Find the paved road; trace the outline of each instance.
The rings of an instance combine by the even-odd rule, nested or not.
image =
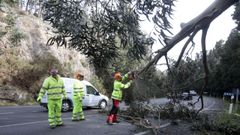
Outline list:
[[[11,107],[0,107],[0,135],[59,135],[116,135],[127,135],[142,134],[141,132],[137,133],[135,126],[128,123],[124,122],[110,126],[105,123],[106,119],[106,116],[102,114],[99,114],[97,109],[92,109],[84,110],[86,119],[85,121],[77,122],[71,122],[71,112],[63,113],[62,119],[66,126],[62,127],[59,127],[55,129],[50,129],[48,126],[47,115],[47,111],[43,108],[39,106],[13,106]],[[205,106],[203,111],[219,110],[223,110],[223,104],[221,99],[219,99],[208,97],[204,97],[204,102]],[[155,99],[149,101],[153,104],[163,104],[170,100],[164,98],[159,99]],[[196,95],[191,101],[181,101],[184,103],[190,102],[194,102],[198,99]],[[200,102],[196,105],[196,109],[200,107]],[[127,106],[121,105],[122,109]]]
[[[86,119],[85,121],[75,122],[71,122],[71,112],[63,113],[62,119],[66,126],[53,129],[48,128],[47,111],[43,108],[39,106],[13,106],[11,107],[0,107],[0,135],[57,135],[130,135],[135,134],[135,126],[128,123],[124,122],[110,126],[106,124],[106,116],[98,113],[98,109],[89,109],[84,111]]]
[[[224,108],[223,100],[222,99],[210,97],[205,96],[203,97],[204,99],[204,110],[203,108],[202,112],[206,111],[210,111],[223,110]],[[165,98],[162,98],[158,99],[154,99],[150,100],[150,103],[154,104],[158,104],[162,105],[169,101],[169,99]],[[181,100],[181,103],[185,104],[192,103],[196,102],[198,98],[198,96],[193,96],[193,99],[191,100]],[[195,105],[195,109],[199,109],[201,107],[201,103],[200,101]]]

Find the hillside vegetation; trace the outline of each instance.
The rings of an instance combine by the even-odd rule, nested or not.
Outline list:
[[[0,9],[0,98],[1,102],[12,101],[10,102],[22,103],[33,100],[33,98],[38,92],[41,86],[43,80],[48,74],[48,69],[52,66],[57,66],[59,69],[61,75],[64,76],[73,77],[74,72],[79,71],[83,72],[85,75],[87,80],[90,80],[92,76],[96,78],[92,72],[91,67],[88,62],[85,56],[74,50],[63,48],[65,47],[58,48],[55,46],[46,46],[46,43],[49,37],[53,35],[51,27],[39,18],[35,16],[31,15],[27,15],[27,12],[17,10],[13,8],[6,4],[1,4]]]

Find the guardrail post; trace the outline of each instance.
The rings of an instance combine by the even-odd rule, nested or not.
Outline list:
[[[233,106],[234,95],[232,94],[231,98],[231,102],[229,108],[229,114],[233,113],[232,112]]]
[[[239,89],[237,87],[236,99],[236,104],[238,104],[238,99],[239,93]]]

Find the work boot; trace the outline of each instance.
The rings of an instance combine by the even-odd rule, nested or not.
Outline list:
[[[107,119],[107,124],[109,125],[113,125],[113,115],[109,115]]]
[[[71,120],[75,122],[78,121],[80,120],[75,118]]]
[[[81,118],[78,120],[83,121],[85,120],[85,118]]]
[[[116,120],[117,121],[113,121],[113,123],[120,123],[120,121]]]
[[[85,117],[82,115],[80,115],[80,119],[79,120],[81,121],[85,120]]]
[[[61,126],[65,126],[63,122],[59,124],[56,125],[60,127]]]
[[[50,125],[50,129],[52,129],[56,128],[56,125]]]
[[[113,123],[120,123],[120,121],[118,121],[116,113],[113,117]]]

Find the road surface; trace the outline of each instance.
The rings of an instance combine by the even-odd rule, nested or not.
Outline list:
[[[205,96],[203,97],[204,99],[204,110],[203,108],[202,112],[209,111],[214,111],[223,110],[224,108],[223,100],[222,99],[210,97]],[[151,98],[150,103],[155,104],[162,105],[169,101],[169,99],[165,98],[161,98],[159,99],[152,99]],[[181,103],[185,104],[192,103],[196,102],[198,98],[198,96],[193,96],[193,99],[191,100],[181,100],[180,99]],[[201,105],[201,101],[199,101],[195,106],[195,110],[200,109]]]
[[[102,114],[99,114],[97,109],[92,109],[84,110],[86,121],[74,122],[71,121],[71,112],[62,113],[63,121],[65,125],[64,127],[58,127],[54,129],[50,129],[48,125],[47,116],[47,110],[39,106],[13,106],[11,107],[0,107],[0,135],[133,135],[135,130],[135,126],[125,122],[123,122],[111,126],[106,124],[106,115]]]
[[[47,110],[39,106],[13,106],[9,107],[0,107],[0,135],[144,135],[146,132],[139,132],[135,126],[123,121],[121,123],[110,126],[106,124],[106,115],[98,113],[99,109],[92,109],[84,110],[86,121],[74,122],[71,121],[71,112],[67,112],[62,114],[63,121],[66,125],[63,127],[59,127],[54,129],[50,129],[48,125],[47,116]],[[204,97],[204,103],[205,107],[204,107],[203,111],[214,111],[223,109],[223,104],[221,99],[219,99],[208,97]],[[155,104],[164,104],[170,100],[163,98],[160,99],[156,99],[150,100],[150,103]],[[194,102],[198,99],[195,95],[192,101],[181,101],[186,104],[189,102]],[[195,106],[197,110],[200,106],[200,102]],[[126,106],[122,105],[121,106],[122,109],[127,108]]]

